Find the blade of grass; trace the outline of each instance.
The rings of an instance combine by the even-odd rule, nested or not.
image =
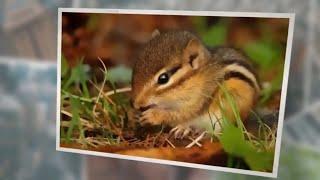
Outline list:
[[[78,126],[79,126],[79,117],[80,119],[78,111],[79,105],[80,104],[79,99],[71,98],[72,117],[71,119],[70,126],[67,131],[67,140],[69,143],[69,139],[70,140],[75,127]]]

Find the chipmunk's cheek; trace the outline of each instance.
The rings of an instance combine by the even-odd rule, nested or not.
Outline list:
[[[167,98],[167,100],[161,101],[158,102],[158,107],[163,111],[169,111],[167,110],[173,111],[179,108],[180,107],[179,105],[179,101],[176,99],[171,98],[173,99],[171,99]]]

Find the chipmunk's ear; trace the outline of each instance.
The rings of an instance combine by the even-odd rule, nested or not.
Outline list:
[[[208,53],[206,49],[202,44],[199,39],[195,38],[194,38],[190,40],[184,50],[183,56],[184,54],[184,59],[190,64],[193,69],[198,69],[204,62],[206,58],[207,57],[205,57]]]
[[[160,31],[157,29],[155,29],[152,33],[152,39],[155,38],[155,37],[160,35]]]

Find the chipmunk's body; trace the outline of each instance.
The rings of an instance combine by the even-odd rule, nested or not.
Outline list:
[[[233,95],[242,118],[244,120],[253,107],[259,92],[259,86],[255,75],[251,67],[244,56],[237,51],[231,48],[217,48],[213,50],[209,50],[202,44],[200,40],[190,33],[178,31],[155,35],[146,45],[139,56],[134,68],[132,85],[133,89],[133,107],[141,112],[139,120],[142,124],[146,123],[155,124],[167,124],[173,127],[172,131],[175,133],[176,137],[181,137],[189,133],[192,127],[210,129],[214,123],[215,132],[220,131],[220,126],[216,123],[221,117],[220,104],[225,104],[225,112],[231,121],[235,120],[232,115],[231,108],[226,102],[219,84],[223,85]]]

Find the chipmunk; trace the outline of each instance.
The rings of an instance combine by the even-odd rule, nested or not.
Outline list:
[[[173,31],[160,34],[158,30],[152,34],[151,40],[145,44],[138,57],[133,70],[132,87],[132,102],[133,106],[139,113],[138,121],[143,125],[148,123],[154,125],[165,124],[173,127],[170,132],[177,138],[183,138],[193,130],[206,130],[210,131],[214,125],[213,133],[219,133],[221,129],[219,121],[222,115],[220,105],[225,104],[225,113],[231,121],[235,121],[231,108],[223,94],[219,84],[222,84],[234,98],[239,110],[242,120],[246,119],[249,113],[254,106],[259,95],[260,87],[257,77],[252,67],[245,56],[237,50],[225,47],[209,49],[201,42],[201,40],[191,33],[186,31]]]

